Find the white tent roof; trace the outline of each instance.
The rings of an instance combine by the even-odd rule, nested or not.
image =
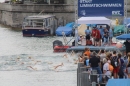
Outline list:
[[[78,19],[77,23],[80,24],[106,24],[110,25],[111,24],[111,20],[105,17],[82,17]]]

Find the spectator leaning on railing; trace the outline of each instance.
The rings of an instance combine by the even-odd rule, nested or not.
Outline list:
[[[99,78],[99,83],[103,82],[102,81],[102,74],[101,76],[102,72],[100,66],[100,59],[96,56],[96,52],[93,52],[93,54],[89,61],[89,64],[92,69],[92,70],[96,70],[99,75],[100,73]]]

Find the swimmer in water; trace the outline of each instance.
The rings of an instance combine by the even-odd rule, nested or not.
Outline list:
[[[20,57],[19,56],[16,60],[16,62],[20,61]]]
[[[24,62],[22,62],[20,57],[19,56],[16,60],[16,62],[20,63],[21,66],[22,64],[23,66]]]
[[[59,67],[65,65],[62,63],[56,66],[54,66],[54,69],[57,69]]]
[[[32,66],[26,66],[34,70],[37,70],[37,68],[33,68]]]
[[[53,64],[53,62],[46,62],[49,64]]]
[[[32,59],[31,55],[30,57],[29,55],[28,59]]]
[[[27,58],[33,61],[35,60],[30,56]]]
[[[63,57],[68,58],[67,53],[64,55],[63,56]]]
[[[36,62],[34,66],[26,66],[34,70],[43,70],[43,68],[40,62]]]
[[[31,57],[28,57],[28,59],[31,59],[29,60],[34,61],[30,63],[35,65],[39,62],[42,62],[37,60],[36,60]]]
[[[75,54],[75,52],[73,50],[71,53],[71,56],[74,56]]]
[[[77,61],[76,59],[74,63],[77,64],[79,62],[83,62],[84,61],[84,57],[79,55],[79,57]]]

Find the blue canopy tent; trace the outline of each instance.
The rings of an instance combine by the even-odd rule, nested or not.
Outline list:
[[[117,36],[116,39],[125,40],[130,40],[130,34],[124,34]]]
[[[128,79],[109,79],[107,85],[105,86],[130,86],[130,80]]]
[[[129,24],[130,22],[130,17],[129,17],[125,19],[124,20],[124,25],[125,23]]]

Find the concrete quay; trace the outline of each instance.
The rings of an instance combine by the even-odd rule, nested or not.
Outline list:
[[[61,17],[64,21],[69,22],[73,22],[74,20],[74,14],[75,10],[74,9],[74,5],[62,5],[64,4],[60,5],[61,4],[55,5],[45,5],[47,4],[43,5],[35,4],[36,5],[32,4],[14,4],[0,3],[0,23],[13,27],[19,27],[19,29],[22,25],[22,24],[24,17],[32,15],[36,15],[40,13],[42,10],[43,12],[43,14],[51,14],[56,15],[57,19],[61,19]]]

